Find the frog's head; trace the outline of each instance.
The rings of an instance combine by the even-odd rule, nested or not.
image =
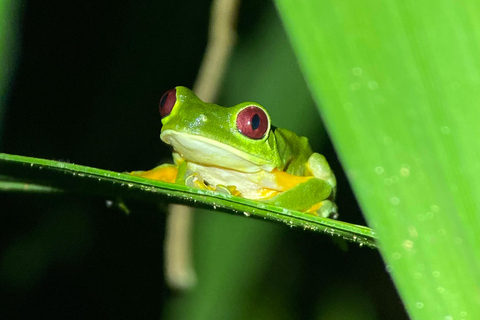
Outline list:
[[[192,91],[184,87],[177,87],[164,94],[159,103],[159,111],[162,117],[162,127],[160,138],[166,143],[171,145],[185,160],[201,164],[227,168],[245,172],[256,172],[262,170],[270,171],[281,165],[274,134],[271,134],[271,124],[269,115],[261,105],[251,102],[246,102],[230,107],[225,107],[201,101]]]

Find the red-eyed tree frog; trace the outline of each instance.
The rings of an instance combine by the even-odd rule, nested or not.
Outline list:
[[[223,107],[215,104],[202,102],[189,88],[179,86],[164,93],[159,104],[159,111],[162,118],[161,140],[173,147],[174,164],[163,164],[149,171],[137,171],[132,174],[158,180],[212,190],[259,201],[286,208],[316,214],[322,217],[337,218],[337,207],[334,201],[336,189],[336,179],[324,156],[312,152],[307,138],[298,136],[290,130],[273,127],[268,114],[260,104],[252,102],[244,102],[231,107]]]

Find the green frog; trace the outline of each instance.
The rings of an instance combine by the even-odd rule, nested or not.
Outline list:
[[[153,179],[221,192],[274,205],[285,208],[333,218],[337,217],[337,207],[334,202],[336,189],[336,179],[324,156],[313,152],[306,137],[300,137],[290,130],[274,127],[265,108],[258,103],[244,102],[231,107],[225,107],[201,101],[189,88],[178,86],[164,94],[159,103],[159,111],[162,118],[161,140],[173,147],[174,164],[163,164],[149,171],[138,171],[131,174]]]

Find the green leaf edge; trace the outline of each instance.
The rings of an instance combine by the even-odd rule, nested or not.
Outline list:
[[[350,241],[373,248],[377,248],[376,241],[377,237],[375,232],[370,228],[345,222],[311,215],[270,205],[260,202],[207,190],[200,189],[138,177],[127,174],[59,161],[0,153],[0,191],[57,193],[62,192],[92,193],[92,190],[97,190],[94,194],[117,196],[124,198],[135,197],[151,201],[158,201],[162,198],[171,198],[190,205],[193,203],[200,204],[234,213],[241,213],[245,216],[249,216],[283,223],[293,227],[298,227],[316,232],[321,232],[338,236]],[[58,174],[68,176],[76,182],[82,181],[82,187],[78,187],[74,184],[70,183],[66,186],[59,182]],[[112,190],[105,188],[98,188],[99,183],[109,182]],[[43,176],[47,175],[46,183],[38,173],[42,169]],[[86,181],[89,188],[85,188]]]

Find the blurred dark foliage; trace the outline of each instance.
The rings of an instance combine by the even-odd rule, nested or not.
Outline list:
[[[117,171],[147,169],[170,158],[170,150],[159,142],[160,119],[157,115],[158,100],[162,93],[177,85],[192,87],[206,44],[210,1],[96,1],[88,0],[78,2],[46,1],[25,1],[23,5],[18,66],[9,94],[2,138],[3,152],[65,161]],[[163,277],[163,243],[166,214],[154,206],[129,200],[127,204],[133,213],[128,216],[114,206],[108,207],[105,199],[91,197],[0,194],[0,253],[3,260],[0,269],[0,319],[157,319],[162,313],[163,305],[171,293],[166,289]],[[295,296],[302,318],[314,318],[313,298],[318,296],[318,283],[326,287],[340,277],[345,283],[358,282],[359,287],[368,289],[380,318],[399,319],[405,318],[401,303],[377,251],[352,246],[349,252],[341,251],[326,238],[319,248],[318,234],[286,229],[285,236],[278,246],[287,249],[271,261],[272,265],[290,266],[284,253],[293,251],[296,256],[295,269],[304,263],[303,278],[291,294]],[[255,27],[259,14],[271,3],[251,1],[243,2],[239,24],[240,39]],[[349,216],[348,212],[360,212],[343,174],[339,172],[340,185],[344,185],[338,194],[348,221],[365,224],[360,215]],[[261,294],[280,274],[272,272],[261,281],[257,295]],[[342,170],[330,144],[325,152],[336,173]],[[314,267],[319,264],[326,265],[329,273],[318,273]]]

